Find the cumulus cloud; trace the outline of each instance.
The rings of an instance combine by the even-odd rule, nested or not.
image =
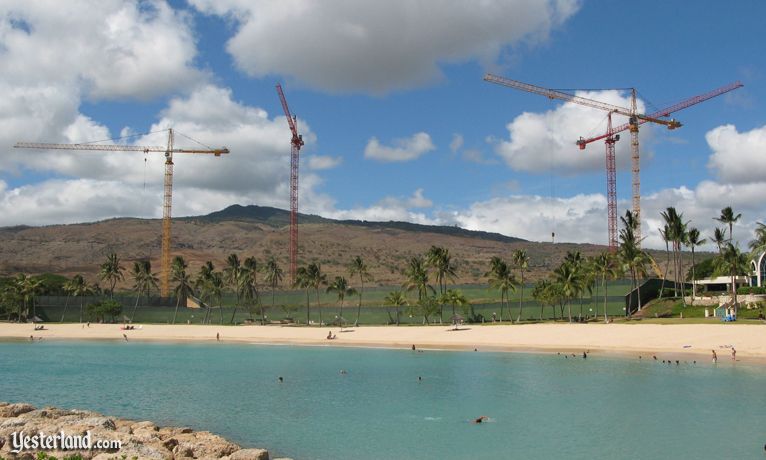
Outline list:
[[[766,125],[740,134],[734,125],[724,125],[709,131],[706,135],[706,140],[713,153],[709,159],[708,166],[713,173],[717,175],[720,180],[731,182],[754,182],[763,181],[766,176],[766,157],[764,150],[766,146]]]
[[[575,141],[581,137],[591,137],[603,134],[606,130],[606,112],[573,103],[568,102],[543,113],[525,112],[506,125],[510,135],[509,140],[496,143],[496,152],[510,167],[517,171],[540,172],[551,171],[568,174],[576,172],[603,170],[604,166],[604,143],[598,141],[591,144],[584,150],[580,150]],[[622,107],[630,107],[630,97],[623,93],[613,90],[589,92],[578,91],[576,95]],[[630,142],[626,130],[623,134],[623,139],[615,144],[618,167],[623,166],[630,160]],[[642,155],[646,155],[646,141],[651,137],[651,127],[645,123],[641,128]],[[626,117],[613,115],[613,123],[615,127],[628,121]],[[639,100],[636,105],[640,114],[645,111],[644,103]]]
[[[412,210],[418,208],[428,208],[433,205],[432,201],[424,196],[424,189],[417,189],[412,196],[406,198],[389,196],[384,198],[377,203],[367,207],[358,207],[350,209],[337,209],[331,208],[318,211],[324,216],[336,219],[351,219],[371,221],[404,221],[425,224],[437,224],[439,220],[428,216],[423,212],[417,212]]]
[[[464,139],[462,135],[460,134],[453,134],[452,139],[449,145],[450,150],[454,153],[455,153],[462,147],[464,143]]]
[[[341,164],[343,159],[339,155],[338,157],[315,155],[313,155],[308,158],[308,165],[309,169],[316,170],[323,170],[335,168]]]
[[[224,16],[238,23],[237,34],[227,43],[227,49],[241,69],[251,76],[285,75],[314,88],[332,91],[356,91],[380,93],[427,84],[442,77],[440,65],[476,60],[486,65],[494,64],[506,46],[523,42],[535,44],[545,40],[551,31],[572,16],[579,8],[579,0],[528,1],[524,0],[490,0],[483,3],[416,0],[362,1],[326,0],[321,2],[298,0],[287,3],[277,0],[260,0],[245,2],[238,0],[191,0],[191,4],[204,13]]]
[[[430,135],[424,132],[419,132],[408,138],[395,139],[392,146],[385,146],[380,143],[377,138],[370,139],[364,151],[365,158],[373,159],[386,162],[400,162],[413,160],[430,151],[436,149],[431,140]]]

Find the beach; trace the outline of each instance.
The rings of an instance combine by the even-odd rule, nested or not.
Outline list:
[[[404,348],[463,350],[494,351],[540,351],[545,352],[580,351],[620,353],[662,353],[678,355],[709,355],[714,348],[721,358],[729,358],[727,350],[732,346],[736,348],[738,359],[766,360],[766,325],[698,324],[549,324],[495,325],[462,325],[456,331],[453,325],[414,326],[369,326],[343,328],[266,325],[229,326],[225,325],[136,325],[134,330],[123,330],[120,324],[47,324],[44,330],[34,330],[31,324],[0,323],[0,339],[29,340],[31,335],[37,340],[92,340],[200,342],[217,342],[217,336],[222,342],[293,345]],[[327,340],[329,330],[335,335],[335,339]]]

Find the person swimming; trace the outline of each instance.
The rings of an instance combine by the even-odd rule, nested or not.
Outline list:
[[[489,420],[489,417],[485,416],[480,416],[474,420],[474,423],[477,424],[483,423],[485,421]]]

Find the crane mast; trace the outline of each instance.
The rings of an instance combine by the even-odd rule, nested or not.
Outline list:
[[[225,147],[217,149],[176,149],[174,145],[174,136],[172,127],[168,132],[167,146],[142,146],[113,144],[109,145],[99,144],[72,144],[19,142],[14,145],[15,148],[27,148],[43,150],[77,150],[114,152],[119,151],[154,153],[164,153],[165,157],[164,185],[161,254],[160,293],[162,297],[167,297],[170,293],[169,279],[170,275],[171,218],[172,202],[173,168],[173,153],[198,154],[211,154],[217,157],[223,154],[228,154],[229,150]]]
[[[291,140],[290,175],[290,237],[289,246],[290,268],[291,283],[295,283],[296,279],[298,243],[298,209],[299,187],[299,162],[300,150],[304,143],[302,136],[298,133],[297,124],[297,117],[291,114],[285,97],[281,85],[277,83],[276,88],[292,135]]]

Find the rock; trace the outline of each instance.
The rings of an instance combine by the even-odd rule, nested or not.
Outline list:
[[[7,404],[3,406],[0,406],[0,417],[5,418],[17,417],[22,414],[35,410],[34,406],[24,403],[16,403],[14,404]]]
[[[144,421],[140,422],[134,423],[130,426],[132,430],[145,429],[143,430],[159,431],[159,428],[153,423],[149,421]]]
[[[264,449],[259,449],[251,448],[249,449],[242,449],[231,454],[229,457],[230,460],[269,460],[269,452]]]
[[[99,427],[114,431],[116,428],[115,422],[110,418],[105,417],[101,416],[96,416],[94,417],[86,418],[80,421],[79,421],[78,425],[88,426],[93,427]]]
[[[164,441],[163,441],[162,445],[167,449],[171,451],[173,451],[176,446],[178,445],[178,440],[174,438],[170,438]]]

